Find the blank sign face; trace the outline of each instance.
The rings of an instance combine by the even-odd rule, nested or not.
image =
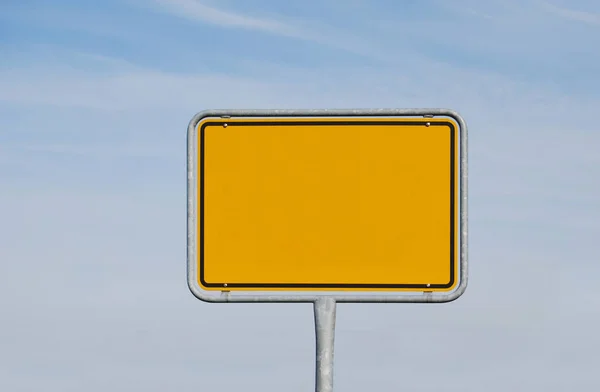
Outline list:
[[[452,120],[427,118],[303,118],[225,119],[207,118],[198,124],[198,282],[204,290],[353,291],[450,291],[456,286],[458,273],[458,182],[459,178],[458,127]]]

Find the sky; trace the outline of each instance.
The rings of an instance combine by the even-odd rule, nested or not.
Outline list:
[[[102,2],[11,0],[0,2],[0,391],[165,391],[169,390],[270,391],[306,391],[314,389],[314,322],[311,304],[208,304],[195,299],[186,283],[186,129],[191,116],[204,109],[411,108],[447,108],[459,111],[469,128],[469,285],[464,295],[450,304],[339,304],[337,313],[334,390],[487,391],[525,390],[542,391],[599,390],[600,270],[600,126],[594,117],[600,107],[600,3],[594,0],[320,0],[286,1],[107,0]]]

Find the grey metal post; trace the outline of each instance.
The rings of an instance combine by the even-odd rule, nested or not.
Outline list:
[[[335,298],[329,297],[320,297],[315,300],[314,305],[315,328],[316,336],[316,369],[315,388],[316,392],[333,392],[333,374],[334,352],[335,321],[336,317],[336,302]]]

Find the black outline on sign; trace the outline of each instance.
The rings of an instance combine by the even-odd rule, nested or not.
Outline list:
[[[229,121],[225,120],[204,122],[200,128],[200,152],[199,163],[200,201],[199,210],[200,214],[199,223],[199,278],[202,285],[207,288],[245,288],[252,289],[287,288],[310,289],[419,289],[426,291],[430,289],[448,289],[454,285],[456,278],[455,269],[456,207],[455,193],[456,181],[454,172],[456,160],[456,146],[455,137],[456,129],[454,123],[449,121],[432,121],[425,119],[421,121],[372,121],[367,120],[361,121],[324,121],[320,120],[290,121]],[[225,123],[229,126],[249,126],[314,125],[320,126],[327,125],[396,125],[419,126],[448,126],[450,130],[450,184],[450,282],[443,284],[333,284],[311,283],[289,283],[285,284],[269,283],[207,283],[204,278],[204,176],[205,130],[206,126],[224,126]]]

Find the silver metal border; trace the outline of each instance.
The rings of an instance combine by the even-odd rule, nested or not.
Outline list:
[[[454,301],[465,292],[468,282],[468,233],[467,132],[466,123],[457,112],[447,109],[330,109],[296,110],[281,109],[283,110],[208,110],[197,113],[189,122],[187,134],[187,273],[188,287],[195,297],[206,302],[264,303],[269,302],[304,303],[315,302],[320,298],[327,297],[341,303],[442,303]],[[460,237],[459,248],[459,285],[450,293],[429,292],[413,294],[380,294],[370,295],[366,292],[347,294],[335,292],[306,292],[306,294],[276,294],[269,292],[263,295],[253,294],[244,294],[240,291],[230,292],[223,291],[220,296],[214,294],[219,292],[209,292],[202,289],[197,281],[196,249],[197,183],[197,125],[205,118],[221,118],[244,117],[248,118],[293,117],[383,117],[448,117],[458,122],[460,139],[459,156],[460,185],[459,192],[460,201],[459,206],[460,219],[459,224]]]

